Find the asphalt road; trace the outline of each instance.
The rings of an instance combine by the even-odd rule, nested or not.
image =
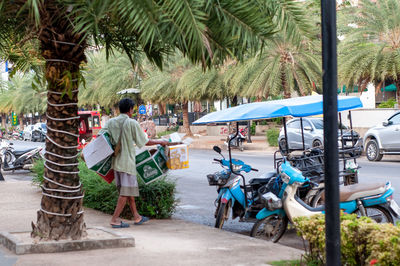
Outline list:
[[[221,170],[220,164],[213,164],[213,158],[221,158],[218,154],[211,150],[190,150],[190,168],[181,170],[170,170],[169,177],[177,181],[177,197],[179,201],[174,217],[209,226],[214,226],[215,220],[214,215],[215,209],[214,202],[217,196],[216,187],[208,185],[206,175]],[[400,172],[399,170],[400,156],[385,156],[381,162],[369,162],[365,157],[359,158],[357,162],[361,167],[359,171],[359,183],[370,183],[391,181],[394,188],[396,189],[394,195],[395,200],[400,204]],[[233,152],[233,157],[242,160],[254,168],[259,169],[259,172],[252,172],[245,175],[247,181],[252,178],[260,175],[265,172],[274,171],[273,164],[273,155],[263,152]],[[234,220],[229,219],[224,225],[224,230],[249,235],[253,223],[238,222],[238,219]],[[303,248],[303,243],[293,230],[289,230],[280,241],[279,243],[298,248]],[[30,179],[28,171],[16,171],[15,173],[7,172],[2,172],[5,176],[6,180],[25,180]],[[25,149],[40,146],[44,147],[44,143],[16,141],[13,141],[15,149]],[[227,151],[222,153],[227,157]]]

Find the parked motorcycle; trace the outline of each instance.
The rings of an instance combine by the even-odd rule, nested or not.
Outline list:
[[[34,129],[31,134],[32,134],[31,139],[34,142],[44,142],[46,138],[46,133],[44,132],[40,129]]]
[[[12,139],[15,140],[23,140],[23,131],[15,131],[17,130],[13,131],[12,135]]]
[[[247,128],[241,128],[243,129],[239,129],[239,133],[236,136],[236,133],[228,135],[227,139],[225,143],[225,144],[228,148],[228,142],[230,141],[231,148],[236,148],[240,150],[241,151],[245,150],[244,149],[243,143],[245,142],[247,133]]]
[[[24,150],[16,150],[12,147],[14,143],[9,143],[5,141],[2,141],[0,151],[0,165],[1,169],[5,171],[26,170],[31,170],[33,166],[34,160],[40,158],[43,148],[41,147],[32,148]]]
[[[230,168],[230,162],[224,158],[219,147],[214,146],[213,150],[221,155],[224,159],[213,159],[217,162],[220,163],[224,170],[212,174],[206,175],[210,186],[216,186],[217,188],[218,197],[215,201],[216,208],[215,215],[216,220],[215,225],[216,228],[222,228],[225,221],[229,218],[230,210],[232,210],[232,220],[240,216],[240,221],[256,221],[256,215],[263,207],[262,203],[257,193],[259,188],[263,185],[268,183],[271,178],[277,174],[273,172],[265,174],[259,178],[254,178],[250,180],[248,185],[246,185],[245,178],[241,173],[242,172],[248,173],[251,171],[258,171],[240,160],[232,159],[232,168]],[[244,182],[241,184],[241,179]]]
[[[308,183],[315,186],[318,186],[308,178],[304,177],[302,173],[291,165],[288,161],[284,161],[280,166],[280,174],[276,177],[274,182],[280,186],[279,191],[272,191],[269,189],[264,189],[264,193],[260,191],[262,194],[261,199],[265,207],[255,216],[258,220],[254,225],[251,231],[251,236],[277,242],[285,232],[289,221],[292,222],[295,217],[306,216],[311,216],[322,212],[326,209],[323,205],[316,207],[309,206],[296,195],[298,188],[304,184]],[[341,187],[340,192],[340,209],[349,214],[355,213],[359,216],[366,216],[370,217],[378,223],[393,223],[393,217],[400,218],[400,208],[392,197],[394,190],[391,186],[390,182],[378,184],[354,184]]]

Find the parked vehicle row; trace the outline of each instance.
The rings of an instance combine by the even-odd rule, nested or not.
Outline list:
[[[288,225],[294,218],[302,216],[310,216],[324,212],[325,192],[324,180],[323,125],[321,118],[305,118],[301,115],[318,115],[322,113],[322,97],[307,96],[294,99],[281,100],[250,104],[244,106],[234,107],[227,111],[221,111],[208,115],[198,120],[194,124],[241,121],[281,116],[284,120],[284,131],[280,136],[280,140],[284,140],[280,146],[280,150],[274,154],[274,164],[275,172],[267,173],[246,183],[244,174],[257,170],[242,161],[232,158],[231,149],[231,141],[239,136],[238,124],[235,135],[230,136],[228,144],[229,160],[224,158],[219,147],[214,147],[215,151],[222,155],[223,159],[213,159],[224,167],[222,171],[207,175],[209,185],[216,186],[218,195],[215,202],[216,208],[215,216],[216,220],[215,227],[221,228],[232,210],[232,219],[239,217],[240,221],[255,222],[251,231],[252,236],[277,242],[284,233]],[[362,150],[362,141],[358,133],[341,125],[341,116],[339,116],[339,163],[344,163],[337,177],[344,177],[340,189],[340,209],[346,213],[369,217],[378,223],[393,223],[395,218],[400,219],[400,208],[393,199],[394,190],[391,186],[390,182],[373,184],[358,184],[358,167],[356,160]],[[338,110],[347,110],[362,107],[361,101],[355,97],[340,97],[338,101]],[[395,114],[385,126],[395,125],[397,119]],[[299,117],[293,119],[286,124],[285,118],[289,116]],[[283,155],[278,159],[277,154]]]
[[[45,123],[37,123],[35,124],[26,126],[23,132],[23,140],[26,141],[40,142],[44,142],[46,137],[47,132],[47,128]]]
[[[279,147],[281,151],[285,151],[286,147],[286,137],[289,139],[288,146],[289,150],[302,150],[317,147],[323,147],[324,138],[323,118],[309,118],[305,117],[303,118],[294,118],[286,123],[287,132],[287,136],[285,136],[284,129],[282,126],[278,139]],[[355,131],[350,129],[339,123],[338,138],[338,144],[339,148],[359,147],[360,154],[362,150],[363,141],[359,134]],[[304,147],[303,144],[303,137],[304,139]]]

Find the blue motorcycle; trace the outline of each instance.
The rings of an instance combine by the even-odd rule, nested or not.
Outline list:
[[[292,166],[288,161],[284,161],[279,167],[280,173],[272,182],[280,188],[277,190],[272,190],[268,188],[260,191],[260,197],[265,207],[255,216],[258,220],[254,225],[251,231],[251,236],[277,242],[285,232],[289,221],[293,222],[293,218],[303,216],[311,216],[319,213],[323,213],[325,209],[324,205],[320,205],[316,207],[312,207],[308,205],[297,196],[297,189],[305,184],[318,185],[310,181],[310,179],[303,176],[302,172]],[[366,216],[370,217],[378,223],[393,223],[393,217],[400,218],[400,208],[392,197],[394,190],[391,186],[390,181],[386,183],[366,184],[355,184],[344,186],[340,188],[340,209],[349,214],[355,213],[359,216]],[[321,198],[323,202],[325,192],[321,191]]]
[[[256,214],[265,206],[263,206],[258,193],[258,189],[269,182],[276,172],[267,173],[260,177],[251,179],[247,185],[246,184],[245,178],[241,173],[248,173],[251,171],[258,171],[240,160],[232,159],[231,161],[224,158],[219,147],[214,146],[213,150],[221,155],[224,159],[213,159],[217,162],[220,163],[224,170],[212,174],[206,175],[210,186],[217,186],[218,197],[215,201],[216,208],[215,215],[216,220],[215,225],[216,228],[222,228],[224,223],[229,217],[230,212],[232,209],[232,219],[239,217],[242,222],[256,221]]]

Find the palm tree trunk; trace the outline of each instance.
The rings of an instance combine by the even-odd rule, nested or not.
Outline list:
[[[24,115],[23,114],[19,114],[19,119],[18,117],[19,120],[20,130],[24,130]]]
[[[399,78],[396,82],[396,98],[399,108],[400,106],[400,80]]]
[[[284,98],[287,99],[287,98],[291,98],[290,88],[288,88],[285,75],[286,74],[282,73],[281,78],[281,82],[284,94]]]
[[[78,155],[77,151],[78,137],[78,121],[77,117],[78,105],[78,82],[80,75],[79,66],[85,59],[84,51],[86,45],[82,36],[74,31],[70,20],[57,5],[57,1],[44,1],[41,11],[40,47],[42,55],[46,61],[45,75],[48,85],[47,126],[48,130],[46,142],[46,147],[44,181],[42,191],[41,209],[37,213],[37,223],[32,225],[32,237],[54,240],[63,239],[79,239],[86,235],[86,228],[83,218],[82,204],[83,200],[83,194],[78,172]]]
[[[6,116],[3,112],[1,115],[2,121],[2,128],[6,129]]]
[[[187,136],[191,136],[193,135],[190,128],[189,119],[189,112],[188,103],[187,101],[182,104],[183,120],[183,125],[185,132]]]

